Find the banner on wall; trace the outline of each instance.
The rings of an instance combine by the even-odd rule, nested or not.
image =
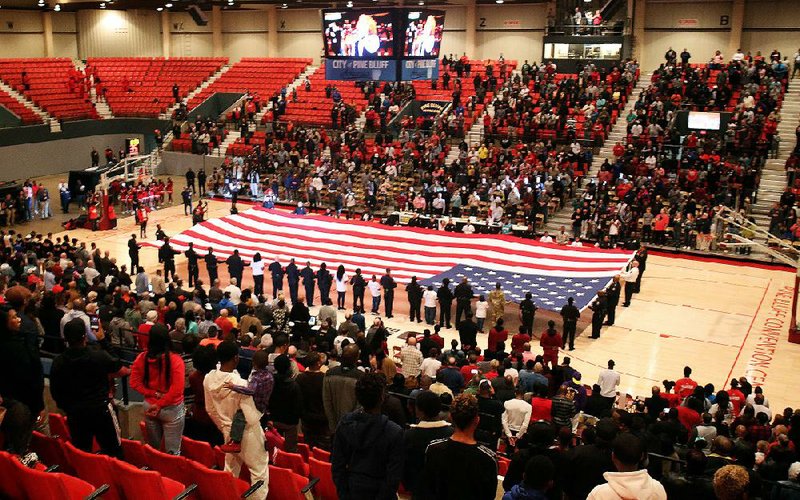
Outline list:
[[[415,60],[401,60],[401,78],[403,81],[424,80],[437,80],[439,77],[439,63],[438,59],[419,59]]]
[[[419,109],[421,114],[427,117],[437,116],[444,112],[450,101],[421,101]]]
[[[522,25],[521,20],[517,19],[508,19],[503,21],[503,27],[506,28],[513,29],[517,29],[521,28]]]
[[[678,20],[678,27],[682,27],[686,28],[697,27],[699,26],[699,22],[698,19],[694,18],[683,18]]]
[[[325,63],[326,75],[326,79],[331,80],[362,81],[397,81],[397,64],[395,60],[363,59],[326,59]]]

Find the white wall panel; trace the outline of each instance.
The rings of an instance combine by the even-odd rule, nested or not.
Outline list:
[[[129,56],[152,57],[161,56],[160,20],[158,12],[141,10],[119,11],[111,10],[86,10],[78,12],[78,43],[79,53],[82,58],[93,57],[122,57]]]
[[[170,48],[172,57],[213,57],[213,52],[212,37],[211,33],[185,33],[173,33],[172,35]]]
[[[223,33],[223,44],[224,54],[231,62],[235,62],[244,57],[267,57],[267,33]]]
[[[696,28],[726,28],[727,26],[721,23],[721,16],[727,16],[730,21],[731,9],[731,1],[720,2],[714,1],[658,2],[649,1],[646,5],[645,18],[646,16],[645,28],[680,28],[679,19],[690,19],[697,20]]]

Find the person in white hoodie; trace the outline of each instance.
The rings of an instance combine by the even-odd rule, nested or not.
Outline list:
[[[203,382],[205,397],[205,405],[209,416],[223,434],[225,442],[229,440],[232,421],[237,410],[241,409],[247,421],[241,443],[241,453],[226,453],[225,470],[238,477],[243,464],[249,469],[252,485],[261,480],[263,483],[250,498],[254,500],[263,500],[267,499],[269,480],[268,455],[265,451],[264,433],[260,425],[262,414],[256,407],[252,397],[232,391],[232,385],[247,386],[247,381],[241,378],[236,370],[239,360],[239,347],[233,341],[226,341],[219,344],[216,350],[220,368],[211,371],[205,377]]]
[[[612,444],[612,460],[618,472],[605,472],[603,476],[607,483],[595,487],[588,496],[588,500],[666,500],[667,496],[664,487],[649,475],[646,469],[638,469],[644,455],[644,446],[640,439],[628,432],[617,435]]]

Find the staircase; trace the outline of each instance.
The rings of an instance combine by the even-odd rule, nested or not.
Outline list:
[[[51,132],[60,132],[61,130],[58,120],[53,117],[30,101],[23,95],[4,82],[0,80],[0,89],[1,89],[41,118],[44,124],[48,124],[51,128]]]
[[[625,118],[633,108],[640,95],[650,84],[650,74],[642,74],[635,86],[626,105],[619,115],[617,120],[598,154],[593,157],[592,165],[584,178],[587,182],[597,176],[600,167],[606,158],[613,160],[613,147],[618,142],[625,144],[627,135],[627,122]],[[560,231],[560,227],[563,226],[568,229],[571,227],[572,204],[568,201],[559,211],[549,217],[544,229],[551,234],[555,234]],[[576,190],[576,196],[581,194]]]
[[[302,85],[306,78],[309,78],[320,66],[308,66],[305,71],[300,74],[300,75],[287,85],[287,98],[291,95],[292,91]],[[272,101],[268,101],[254,117],[255,124],[260,124],[262,119],[267,112],[272,109]],[[237,105],[241,105],[240,101]]]
[[[761,173],[761,177],[757,197],[757,201],[753,206],[752,214],[761,229],[768,231],[770,223],[768,213],[771,208],[780,198],[787,184],[785,165],[795,144],[795,136],[794,132],[800,116],[800,84],[791,85],[791,83],[785,95],[780,112],[782,119],[778,126],[778,131],[782,140],[777,159],[767,159]]]
[[[166,120],[171,119],[174,112],[179,106],[182,103],[187,103],[199,93],[211,85],[231,68],[231,65],[224,65],[216,72],[188,94],[181,102],[181,103],[176,103],[159,115],[159,119]]]
[[[220,144],[219,148],[210,154],[209,156],[215,157],[219,157],[224,158],[227,150],[230,145],[234,143],[237,139],[241,137],[241,132],[232,130],[228,131],[227,135],[223,142]]]

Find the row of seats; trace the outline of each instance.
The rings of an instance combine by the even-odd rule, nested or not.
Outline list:
[[[92,58],[87,61],[88,67],[101,79],[98,89],[103,91],[109,106],[116,116],[156,117],[174,104],[173,85],[177,84],[179,88],[179,98],[183,98],[209,78],[228,62],[228,58]]]
[[[99,117],[89,96],[80,91],[70,92],[69,78],[76,70],[71,60],[67,58],[43,58],[41,59],[8,59],[0,60],[0,78],[17,91],[24,95],[38,106],[59,120],[98,119]],[[23,81],[23,72],[27,73],[29,87],[26,91]]]
[[[41,118],[30,109],[21,103],[0,88],[0,106],[4,107],[16,115],[19,116],[23,125],[37,124],[42,123]]]
[[[264,103],[284,86],[289,84],[302,73],[311,62],[310,58],[243,58],[240,62],[236,63],[213,83],[190,100],[187,107],[191,111],[214,93],[219,92],[241,93],[248,92],[259,95]]]

